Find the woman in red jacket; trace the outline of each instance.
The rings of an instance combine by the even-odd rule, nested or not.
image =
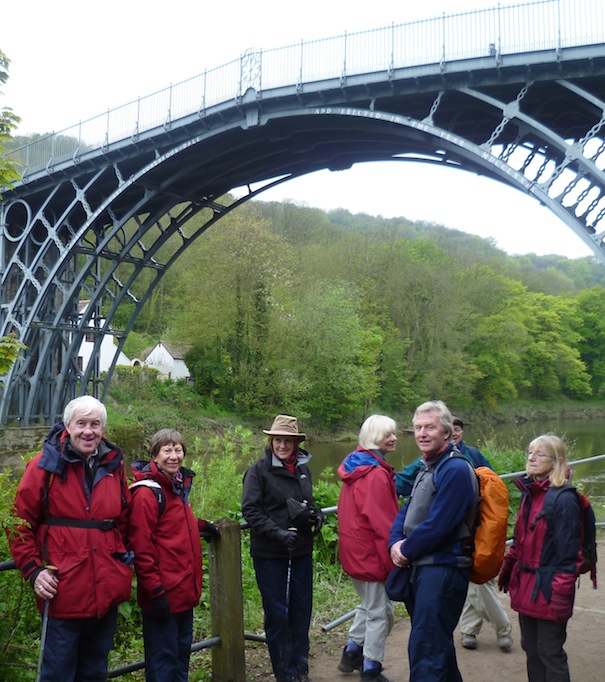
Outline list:
[[[132,465],[135,481],[131,486],[132,495],[128,534],[129,545],[135,555],[134,563],[137,576],[137,590],[138,602],[143,612],[143,628],[147,682],[185,682],[188,678],[189,659],[193,632],[193,608],[199,603],[202,586],[202,558],[200,532],[209,538],[219,535],[219,529],[212,523],[196,518],[188,501],[194,473],[181,466],[186,450],[181,434],[172,429],[162,429],[153,436],[150,445],[151,461],[137,461]]]
[[[570,677],[566,653],[563,648],[566,638],[567,621],[572,615],[576,581],[581,565],[581,511],[578,498],[573,489],[557,496],[552,523],[548,524],[542,513],[548,489],[565,486],[567,478],[568,466],[564,442],[556,436],[548,434],[537,437],[529,444],[526,474],[514,482],[523,493],[513,543],[504,560],[499,577],[499,586],[502,591],[510,591],[512,608],[519,613],[522,647],[526,653],[528,678],[529,682],[569,682]]]
[[[389,681],[381,672],[386,639],[394,623],[393,604],[386,595],[384,583],[393,565],[389,552],[389,536],[391,527],[399,509],[394,480],[394,468],[386,462],[386,456],[394,451],[396,442],[396,423],[390,417],[372,414],[362,425],[359,436],[359,445],[355,451],[347,456],[338,468],[338,474],[343,483],[338,501],[339,559],[344,570],[350,576],[361,601],[349,631],[349,640],[345,647],[338,667],[341,672],[360,670],[360,680]]]

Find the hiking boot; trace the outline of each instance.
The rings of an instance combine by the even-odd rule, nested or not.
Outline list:
[[[465,634],[463,633],[461,637],[462,646],[467,649],[473,650],[476,649],[478,645],[477,640],[475,635],[469,634]],[[511,643],[512,645],[512,640]]]
[[[303,673],[298,677],[296,678],[295,682],[312,682],[307,673]]]
[[[513,644],[513,638],[509,635],[505,635],[497,637],[497,643],[501,650],[506,652],[510,650]]]
[[[387,677],[382,674],[382,664],[378,667],[370,670],[365,670],[361,672],[360,676],[360,680],[363,682],[367,680],[375,682],[390,682]]]
[[[342,673],[351,673],[357,670],[361,670],[363,666],[363,648],[356,651],[347,651],[345,645],[338,668]]]

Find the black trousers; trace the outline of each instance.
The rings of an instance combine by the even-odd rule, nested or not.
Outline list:
[[[563,648],[566,638],[567,621],[560,623],[548,620],[539,619],[519,614],[519,621],[521,633],[521,644],[527,658],[527,670],[529,682],[570,682],[570,678],[567,655]]]
[[[264,612],[264,623],[268,647],[274,673],[278,682],[290,682],[308,672],[309,644],[309,628],[311,619],[313,591],[313,566],[312,553],[290,559],[254,559],[257,583],[262,597]]]

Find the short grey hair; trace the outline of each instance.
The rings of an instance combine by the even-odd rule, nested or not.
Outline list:
[[[453,418],[449,409],[443,401],[437,400],[435,401],[428,401],[418,406],[414,414],[413,421],[414,427],[417,418],[422,414],[437,414],[442,428],[450,433],[453,433]]]
[[[359,435],[359,443],[362,448],[369,450],[379,449],[378,442],[391,432],[395,433],[397,428],[396,423],[392,418],[384,415],[372,415],[363,422]]]
[[[104,404],[94,397],[89,395],[85,395],[74,399],[68,403],[64,409],[63,418],[63,424],[69,425],[76,411],[86,416],[97,412],[101,418],[102,427],[105,428],[107,421],[107,412]]]

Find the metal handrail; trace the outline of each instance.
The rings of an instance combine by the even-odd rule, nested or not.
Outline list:
[[[223,105],[241,101],[251,88],[259,100],[265,92],[279,88],[294,87],[301,94],[308,85],[337,80],[342,83],[354,75],[383,73],[390,79],[395,69],[437,64],[444,70],[449,62],[481,57],[498,66],[506,55],[550,50],[559,55],[563,48],[605,43],[605,4],[600,0],[531,0],[523,4],[506,5],[425,19],[295,44],[263,51],[248,50],[239,58],[153,93],[56,132],[51,133],[2,155],[20,166],[23,182],[39,172],[49,173],[59,164],[68,162],[77,164],[83,155],[100,150],[106,153],[114,143],[130,140],[135,144],[145,132],[173,130],[178,120],[194,115],[205,118]]]
[[[595,461],[600,460],[605,458],[605,454],[602,454],[586,458],[572,461],[568,462],[569,466],[573,467],[576,465]],[[526,471],[520,471],[499,475],[504,480],[509,480],[523,475]]]

